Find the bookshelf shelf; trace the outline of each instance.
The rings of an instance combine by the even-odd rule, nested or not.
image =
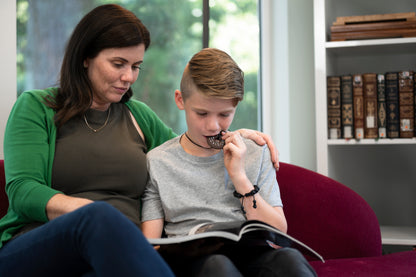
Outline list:
[[[328,140],[327,118],[327,76],[335,75],[340,76],[348,74],[382,73],[405,70],[416,70],[416,37],[339,41],[330,41],[330,27],[338,16],[348,16],[412,12],[416,11],[414,0],[370,0],[366,1],[356,0],[314,0],[314,24],[315,86],[316,134],[317,171],[346,185],[362,196],[370,205],[376,213],[383,231],[383,243],[392,244],[400,243],[399,239],[409,230],[413,233],[412,244],[416,235],[416,202],[413,198],[416,194],[416,138],[347,140],[343,139]],[[404,228],[399,226],[409,226]]]
[[[360,40],[338,41],[330,41],[325,43],[325,47],[328,49],[335,48],[342,48],[363,47],[374,47],[376,48],[384,46],[391,46],[395,47],[398,45],[408,45],[412,46],[416,45],[416,37],[411,37],[413,38],[400,38],[382,39]]]
[[[344,139],[328,139],[328,145],[393,145],[416,144],[416,138],[410,138],[408,139],[364,139],[358,140],[352,139],[348,140]]]
[[[416,37],[414,38],[402,38],[382,39],[360,40],[325,42],[325,47],[328,52],[334,55],[361,55],[392,54],[394,55],[406,53],[410,54],[415,53],[416,41]]]
[[[416,247],[416,227],[386,226],[381,226],[382,239],[382,243],[385,245],[409,245],[415,247]]]

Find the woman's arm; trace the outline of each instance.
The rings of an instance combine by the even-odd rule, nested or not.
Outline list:
[[[71,212],[88,204],[93,203],[93,201],[88,199],[68,196],[60,193],[55,195],[47,202],[46,209],[47,216],[49,220],[54,219],[64,214]]]
[[[30,91],[22,94],[17,100],[9,116],[5,132],[4,141],[4,151],[6,182],[6,190],[12,211],[19,215],[26,220],[42,222],[49,221],[46,212],[46,205],[50,198],[60,192],[51,188],[50,185],[51,172],[50,168],[53,160],[56,131],[53,119],[54,111],[43,104],[43,97],[47,95],[48,91]]]

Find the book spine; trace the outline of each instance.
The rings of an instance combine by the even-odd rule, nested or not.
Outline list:
[[[377,108],[377,113],[378,133],[378,137],[381,138],[387,138],[387,120],[386,105],[385,84],[385,78],[384,74],[377,74],[377,99],[378,103]]]
[[[399,82],[399,109],[400,127],[399,138],[410,138],[414,136],[414,115],[415,117],[414,108],[414,81],[413,77],[414,77],[413,71],[401,71],[398,76]]]
[[[414,72],[414,79],[413,77],[414,83],[414,107],[415,111],[414,116],[414,137],[416,137],[416,130],[415,132],[416,128],[416,72]]]
[[[363,86],[362,75],[360,74],[356,74],[354,75],[353,76],[353,115],[354,125],[355,137],[356,139],[360,139],[364,138],[364,107],[363,90]]]
[[[378,138],[377,115],[377,77],[375,73],[367,73],[363,75],[363,83],[364,105],[364,138]]]
[[[328,104],[327,102],[328,122],[328,139],[337,139],[341,138],[341,78],[337,76],[327,76],[327,98]]]
[[[398,83],[398,72],[387,72],[385,75],[385,81],[386,99],[387,121],[387,138],[399,138],[399,124],[400,126],[399,117],[399,106]]]
[[[343,138],[349,139],[354,137],[353,126],[353,103],[352,80],[352,75],[345,75],[341,77],[341,100],[342,122],[342,134]]]

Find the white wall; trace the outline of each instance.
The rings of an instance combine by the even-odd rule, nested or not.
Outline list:
[[[262,0],[262,50],[263,62],[262,66],[263,108],[263,131],[271,135],[279,150],[281,161],[293,163],[316,171],[316,152],[314,94],[314,51],[313,28],[313,0]]]
[[[262,0],[263,32],[262,53],[264,62],[262,66],[263,106],[263,130],[272,136],[280,152],[280,160],[303,166],[316,171],[315,128],[313,58],[313,0]],[[3,148],[3,142],[4,130],[10,110],[16,98],[16,0],[2,0],[0,6],[0,36],[2,40],[1,48],[0,81],[2,88],[0,92],[0,158],[4,159]]]
[[[16,0],[2,0],[0,7],[0,30],[1,46],[0,79],[1,88],[0,93],[0,159],[4,159],[3,145],[4,131],[9,113],[16,98],[16,89],[17,91],[16,82]]]

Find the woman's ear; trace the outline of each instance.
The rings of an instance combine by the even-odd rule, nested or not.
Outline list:
[[[83,62],[83,66],[84,68],[88,68],[88,63],[89,65],[88,60],[89,59],[85,59]]]
[[[177,90],[175,90],[175,102],[177,106],[180,110],[184,110],[184,99],[183,99],[181,91]]]

